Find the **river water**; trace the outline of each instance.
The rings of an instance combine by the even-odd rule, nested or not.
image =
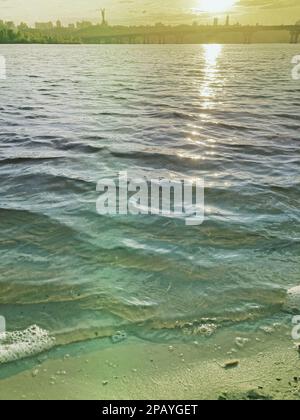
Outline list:
[[[159,342],[200,340],[227,328],[248,331],[286,321],[282,304],[287,289],[299,284],[300,225],[299,196],[299,130],[300,84],[291,77],[291,58],[300,51],[296,45],[217,45],[45,46],[7,45],[0,48],[7,61],[7,80],[1,80],[0,119],[0,229],[0,315],[5,317],[9,331],[23,330],[36,324],[63,343],[94,337],[108,337],[120,330],[128,335]],[[205,178],[205,222],[200,226],[187,227],[181,219],[154,216],[99,216],[96,211],[96,183],[101,178],[115,177],[119,171],[128,171],[137,176],[141,175],[185,179]]]

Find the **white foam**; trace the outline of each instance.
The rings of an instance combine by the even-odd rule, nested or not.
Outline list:
[[[10,332],[6,332],[4,336],[0,337],[0,364],[2,364],[32,356],[36,355],[53,347],[55,343],[55,339],[46,331],[35,325],[25,330],[21,331]]]
[[[297,286],[292,288],[287,291],[287,296],[286,300],[284,304],[284,308],[285,310],[294,311],[300,311],[300,286]]]
[[[127,333],[123,331],[119,331],[114,335],[112,337],[112,342],[115,344],[123,341],[127,339],[128,337],[127,338]]]

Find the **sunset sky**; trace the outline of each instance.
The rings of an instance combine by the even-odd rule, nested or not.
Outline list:
[[[138,24],[159,22],[176,24],[181,23],[190,23],[196,20],[206,22],[211,20],[213,16],[225,17],[230,12],[232,22],[238,21],[253,24],[259,22],[269,24],[294,23],[300,19],[300,0],[50,0],[0,0],[1,8],[0,19],[13,20],[17,22],[24,21],[31,23],[38,21],[56,20],[59,18],[65,23],[86,19],[96,23],[99,18],[99,9],[104,6],[107,10],[107,16],[110,24]]]

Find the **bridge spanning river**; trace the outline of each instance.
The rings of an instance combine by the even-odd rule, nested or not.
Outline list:
[[[142,43],[146,44],[155,43],[163,44],[168,43],[184,43],[187,37],[195,37],[209,42],[217,38],[230,34],[242,37],[242,42],[246,44],[252,43],[255,35],[257,34],[282,32],[288,35],[289,42],[293,44],[297,44],[300,36],[300,23],[295,25],[285,25],[277,26],[267,25],[245,26],[238,25],[232,26],[200,26],[196,25],[190,26],[171,27],[162,25],[158,25],[153,27],[107,27],[95,26],[79,32],[79,34],[82,38],[83,42],[110,43],[115,43],[120,44],[125,43],[129,44]]]

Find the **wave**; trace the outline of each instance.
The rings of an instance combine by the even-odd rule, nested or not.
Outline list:
[[[22,331],[7,332],[0,335],[0,365],[25,358],[34,356],[50,349],[55,345],[55,338],[51,337],[48,331],[42,329],[35,325],[34,325]]]
[[[47,157],[20,157],[8,158],[0,159],[0,165],[10,164],[14,164],[35,163],[42,163],[44,162],[57,160],[66,158],[64,157],[66,156],[51,156]]]

